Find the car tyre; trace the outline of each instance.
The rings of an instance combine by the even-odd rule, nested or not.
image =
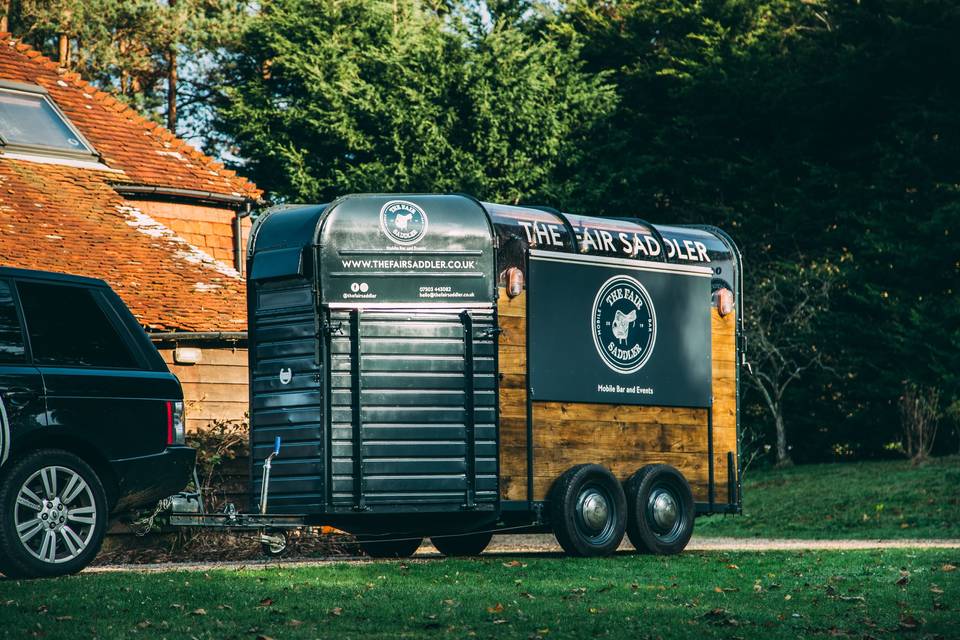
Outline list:
[[[571,468],[556,480],[550,492],[550,519],[556,537],[562,548],[569,554],[575,556],[589,557],[610,555],[616,551],[624,536],[627,513],[626,499],[621,484],[607,468],[596,464],[586,464]]]
[[[61,576],[78,572],[88,565],[100,550],[108,523],[108,505],[105,490],[95,471],[82,459],[67,451],[48,449],[33,452],[11,463],[0,478],[0,556],[4,557],[0,565],[8,577],[32,578]]]
[[[692,534],[695,516],[695,505],[690,485],[683,475],[672,466],[660,464],[646,466],[637,471],[625,484],[628,506],[627,536],[638,552],[659,555],[671,555],[680,553],[687,545]]]
[[[476,556],[481,554],[489,544],[493,535],[493,531],[488,531],[457,535],[433,536],[431,542],[441,554],[451,557]]]

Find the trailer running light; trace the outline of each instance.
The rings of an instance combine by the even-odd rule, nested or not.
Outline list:
[[[166,401],[167,425],[167,445],[185,445],[185,440],[184,405],[182,401]]]
[[[507,270],[507,293],[510,298],[514,298],[522,293],[524,286],[524,276],[522,271],[519,268],[513,267]]]
[[[716,297],[716,305],[721,318],[733,312],[734,308],[734,296],[732,290],[725,288],[717,290]]]

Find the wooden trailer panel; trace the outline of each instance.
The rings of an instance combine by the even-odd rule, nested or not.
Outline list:
[[[534,402],[532,407],[533,421],[533,500],[544,500],[554,480],[572,465],[594,462],[607,466],[623,481],[645,464],[666,463],[678,468],[690,482],[697,502],[708,502],[709,465],[707,409],[585,403]],[[507,500],[527,500],[526,314],[526,292],[512,299],[501,288],[499,300],[500,327],[499,356],[501,376],[500,387],[500,412],[501,498]],[[728,451],[734,455],[732,474],[736,475],[737,433],[736,408],[736,320],[733,312],[722,318],[713,307],[711,324],[713,395],[713,431],[715,503],[736,502],[728,493]]]

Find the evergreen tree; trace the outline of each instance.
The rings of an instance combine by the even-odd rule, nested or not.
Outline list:
[[[236,142],[238,154],[248,162],[247,171],[276,198],[319,201],[355,191],[468,191],[481,197],[512,201],[549,194],[553,173],[576,156],[594,124],[613,107],[615,96],[603,78],[581,71],[575,44],[546,34],[529,34],[503,20],[480,30],[465,6],[429,6],[414,0],[277,0],[265,5],[261,14],[250,23],[235,61],[236,75],[225,90],[218,126]]]

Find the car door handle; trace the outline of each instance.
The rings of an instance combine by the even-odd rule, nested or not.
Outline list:
[[[37,395],[36,391],[32,389],[24,387],[12,387],[3,391],[2,395],[9,400],[11,404],[21,405],[24,404]]]

